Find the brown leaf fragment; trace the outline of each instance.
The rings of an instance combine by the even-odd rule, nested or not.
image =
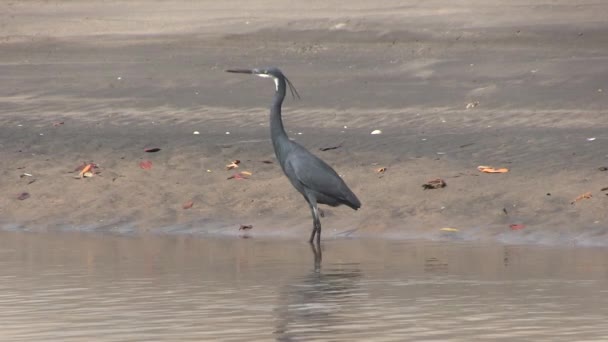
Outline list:
[[[249,230],[253,228],[253,225],[243,225],[241,224],[239,228],[239,230]]]
[[[438,178],[429,181],[422,185],[422,186],[424,190],[433,189],[438,189],[443,188],[447,186],[447,183],[442,179]]]
[[[29,198],[30,196],[30,194],[26,192],[24,192],[20,194],[17,197],[18,200],[25,200]]]
[[[374,171],[377,173],[383,173],[387,171],[387,167],[382,167],[377,169]]]
[[[604,167],[599,167],[598,170],[601,171],[608,171],[608,167],[602,166]]]
[[[193,207],[194,202],[192,200],[190,200],[186,202],[182,205],[183,210],[184,209],[189,209]]]
[[[144,160],[139,163],[140,168],[145,169],[151,169],[152,167],[152,162],[148,160]]]
[[[235,160],[233,161],[229,164],[226,165],[226,170],[229,170],[240,167],[237,165],[240,164],[240,160]]]
[[[601,191],[608,191],[608,187],[605,187],[600,190]]]
[[[576,197],[571,203],[572,205],[579,201],[584,199],[588,199],[592,198],[592,196],[591,192],[586,192]]]
[[[154,153],[162,150],[161,149],[161,148],[154,147],[152,148],[148,148],[144,149],[144,152],[150,153]]]
[[[260,162],[267,164],[272,164],[275,162],[268,160],[263,160]]]
[[[342,144],[339,144],[335,146],[323,147],[319,148],[320,151],[326,151],[338,149],[338,148],[342,147]]]

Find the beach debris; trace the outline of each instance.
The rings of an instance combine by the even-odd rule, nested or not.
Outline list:
[[[261,160],[262,163],[267,164],[273,164],[274,162],[270,160]]]
[[[443,188],[447,186],[447,183],[442,179],[438,178],[429,181],[423,184],[422,186],[424,190],[433,189],[438,189]]]
[[[509,226],[511,230],[521,230],[525,228],[525,225],[523,224],[510,224]]]
[[[608,187],[605,187],[600,190],[601,191],[608,191]]]
[[[192,200],[190,200],[186,202],[182,205],[183,210],[184,209],[189,209],[193,207],[194,202]]]
[[[230,132],[228,131],[224,133],[227,135],[230,135]]]
[[[339,144],[335,146],[323,147],[319,148],[320,151],[325,151],[334,150],[339,148],[342,147],[342,143]]]
[[[471,109],[477,107],[479,105],[479,101],[476,101],[472,102],[466,104],[466,109]]]
[[[596,137],[592,137],[585,139],[588,141],[592,141],[596,140]]]
[[[88,178],[93,177],[95,173],[96,175],[95,169],[98,168],[97,164],[93,163],[86,163],[86,162],[81,165],[75,169],[75,171],[79,171],[78,177],[76,178]]]
[[[241,224],[239,228],[239,230],[249,230],[253,228],[253,225],[245,225]]]
[[[52,125],[54,127],[58,127],[65,124],[64,123],[63,121],[60,122],[53,122]]]
[[[503,207],[503,209],[502,210],[505,215],[508,215],[508,213],[507,209]]]
[[[20,176],[20,178],[29,177],[33,177],[33,175],[28,173],[22,173]]]
[[[591,199],[592,197],[592,196],[591,192],[586,192],[576,197],[571,203],[573,205],[577,202],[584,199]]]
[[[442,228],[438,229],[443,232],[459,232],[459,229],[455,228],[447,227]]]
[[[237,165],[240,164],[240,160],[233,160],[231,163],[226,165],[226,170],[229,170],[240,167]]]
[[[496,168],[489,166],[478,166],[477,168],[480,172],[489,173],[505,173],[509,172],[509,169],[507,168]]]
[[[25,200],[29,198],[30,196],[30,194],[26,192],[24,192],[20,194],[17,197],[18,200]]]
[[[31,180],[27,183],[28,185],[33,183],[36,182],[36,179],[33,179]]]
[[[252,175],[252,173],[248,171],[244,171],[237,173],[227,178],[228,180],[231,179],[248,179],[248,177]]]
[[[604,167],[599,167],[598,170],[601,171],[608,171],[608,167],[602,166]]]
[[[382,168],[378,168],[374,171],[377,173],[384,173],[386,172],[388,168],[386,167],[380,167]]]
[[[375,130],[370,133],[373,135],[382,134],[382,131],[380,130]]]
[[[201,133],[199,131],[195,131],[194,130],[193,135],[198,135]]]
[[[140,168],[143,169],[151,169],[152,167],[152,162],[148,160],[144,160],[139,163]]]
[[[144,149],[144,152],[150,153],[154,153],[162,150],[161,149],[161,148],[154,147],[152,148],[148,148]]]
[[[476,143],[468,143],[466,144],[460,145],[459,148],[463,148],[471,146],[475,144]]]

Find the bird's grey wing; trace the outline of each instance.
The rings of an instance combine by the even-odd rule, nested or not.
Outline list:
[[[287,159],[285,165],[288,171],[294,175],[298,181],[306,188],[332,198],[349,201],[352,197],[356,197],[347,186],[342,179],[330,166],[320,159],[309,152],[303,149],[290,154]]]

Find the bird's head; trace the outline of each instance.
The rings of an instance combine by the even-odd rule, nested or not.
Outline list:
[[[244,69],[229,69],[225,72],[236,73],[251,74],[259,77],[266,78],[272,78],[275,83],[276,91],[278,91],[282,81],[288,86],[290,90],[293,98],[301,98],[293,85],[287,77],[283,74],[281,70],[275,67],[268,67],[266,68]]]

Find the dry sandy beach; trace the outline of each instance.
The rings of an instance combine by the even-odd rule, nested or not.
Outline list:
[[[239,224],[253,224],[249,236],[281,236],[305,239],[312,225],[308,208],[277,166],[269,139],[267,107],[273,90],[272,81],[224,73],[228,67],[280,66],[297,88],[303,99],[286,99],[282,115],[291,136],[332,165],[360,198],[364,206],[357,213],[345,207],[325,209],[324,237],[360,237],[480,239],[519,243],[608,245],[608,184],[608,143],[608,4],[601,1],[417,1],[233,1],[50,1],[3,1],[0,8],[0,221],[4,229],[183,232],[240,235]],[[100,174],[78,180],[74,169],[84,162],[98,163]],[[448,182],[444,189],[423,190],[422,183],[438,177]],[[479,164],[510,168],[507,174],[481,174]],[[237,171],[253,172],[249,179],[226,179]],[[237,170],[225,171],[225,165],[236,158],[242,162]],[[141,169],[140,161],[151,160],[152,169]],[[440,232],[443,227],[458,228],[458,233]],[[589,192],[592,197],[573,202],[576,197]],[[154,154],[143,151],[152,146],[162,149]],[[511,230],[511,224],[524,224],[524,229]],[[341,145],[336,149],[321,152],[319,148]],[[192,200],[190,210],[181,206]],[[17,199],[25,191],[30,198]],[[386,166],[383,175],[374,171]]]

